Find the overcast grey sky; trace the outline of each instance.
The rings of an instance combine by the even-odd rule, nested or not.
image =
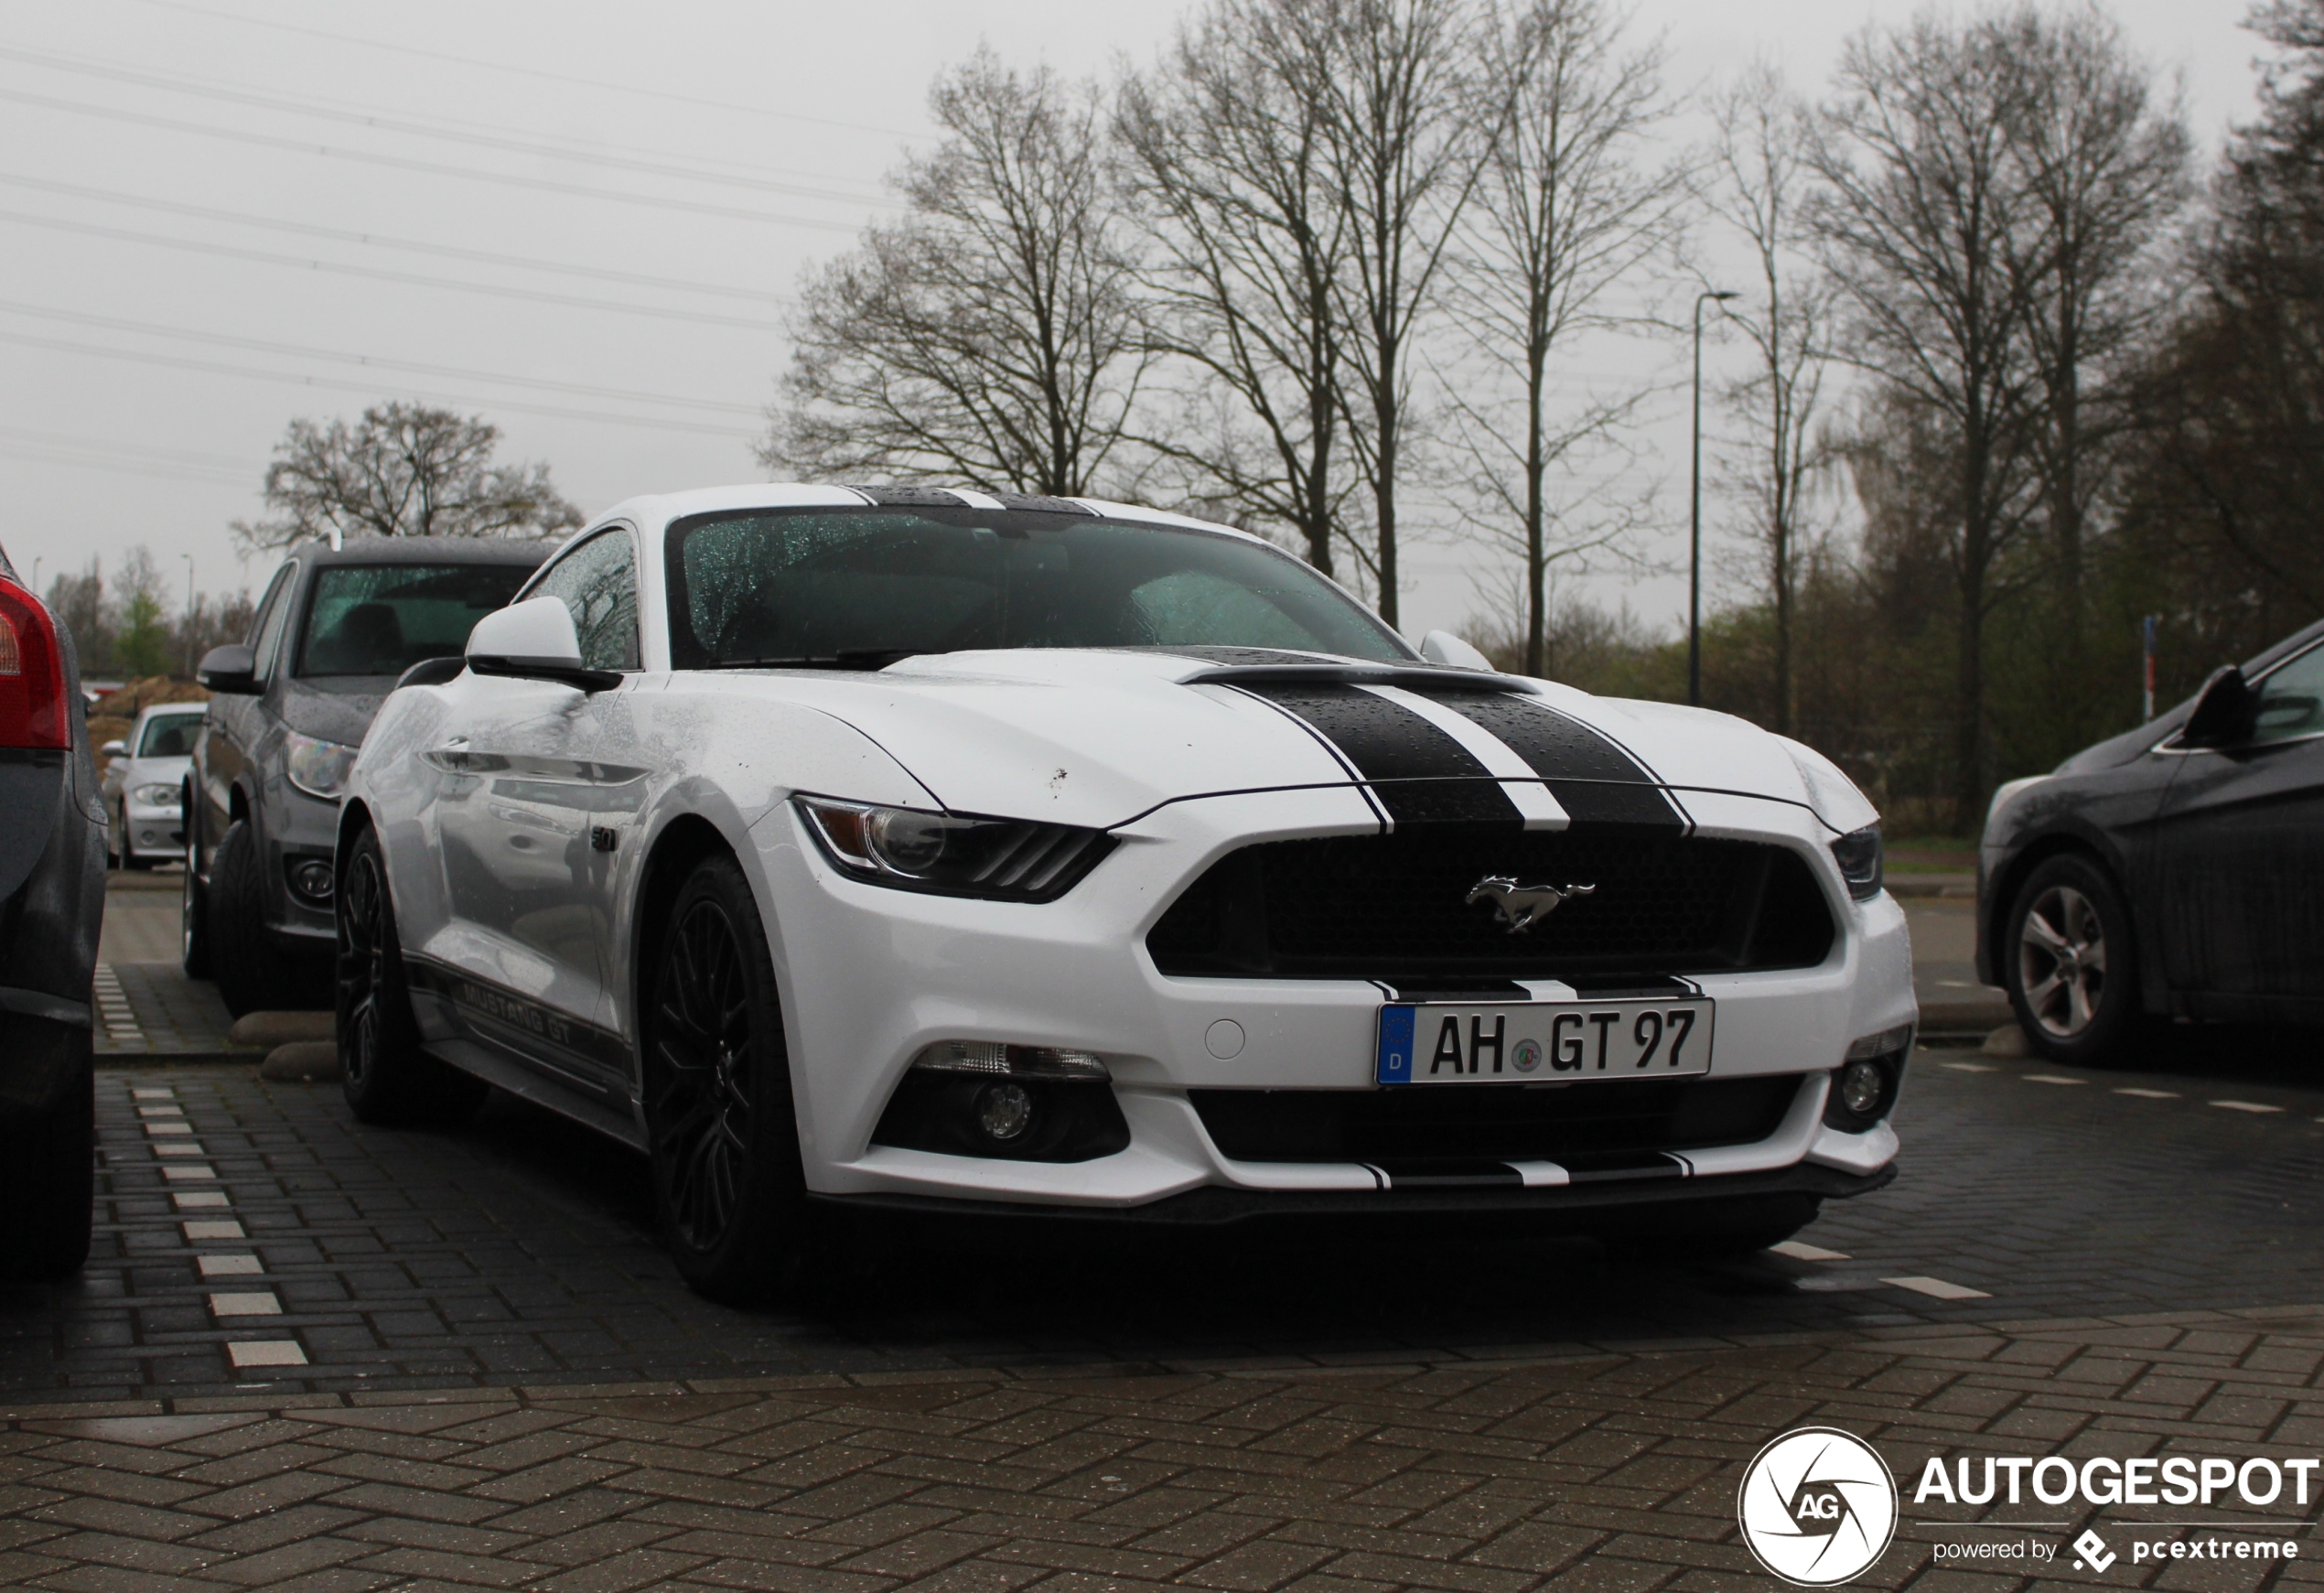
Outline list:
[[[880,176],[927,130],[922,96],[931,75],[987,40],[1006,57],[1090,73],[1151,54],[1178,15],[1174,5],[1031,0],[882,0],[853,5],[407,0],[392,8],[280,0],[13,0],[0,44],[0,468],[11,502],[0,540],[27,579],[147,543],[183,592],[186,554],[204,591],[254,585],[266,565],[238,562],[226,527],[262,512],[257,492],[269,451],[292,416],[350,416],[387,395],[445,401],[502,426],[504,458],[547,460],[565,492],[592,512],[634,492],[758,479],[749,447],[787,350],[778,322],[802,265],[842,250],[884,203]],[[1911,14],[1911,0],[1769,0],[1756,6],[1641,0],[1640,35],[1667,34],[1677,87],[1766,50],[1813,90],[1848,31]],[[2125,0],[2112,8],[2149,59],[2184,74],[2192,118],[2208,151],[2250,107],[2254,38],[2241,30],[2242,0]],[[1469,554],[1449,546],[1415,551],[1404,619],[1414,632],[1456,624],[1473,605]],[[1675,400],[1652,428],[1682,517],[1685,433]],[[1660,622],[1683,602],[1683,586],[1665,577],[1627,589],[1642,614]]]

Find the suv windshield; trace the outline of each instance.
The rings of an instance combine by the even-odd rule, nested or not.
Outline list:
[[[330,567],[319,572],[300,646],[296,672],[301,676],[395,676],[422,660],[459,655],[477,619],[506,605],[532,571],[522,566],[492,565],[436,566],[398,565]]]
[[[1408,662],[1413,656],[1390,630],[1294,557],[1221,533],[1040,511],[881,508],[768,511],[700,516],[673,524],[666,541],[673,667],[702,668],[759,661],[865,660],[910,653],[1013,648],[1255,648],[1321,652],[1380,662]]]
[[[144,758],[190,756],[203,720],[203,712],[197,711],[188,714],[158,716],[147,721],[135,756]]]

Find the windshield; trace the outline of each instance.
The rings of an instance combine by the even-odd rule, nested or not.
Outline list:
[[[144,758],[190,756],[203,719],[203,713],[199,711],[181,715],[157,716],[146,722],[135,755]]]
[[[320,572],[303,635],[296,673],[302,676],[395,676],[422,660],[459,655],[477,619],[506,605],[531,571],[523,566],[491,565],[437,566],[394,565],[332,567]]]
[[[1255,648],[1321,652],[1386,662],[1412,658],[1393,632],[1297,560],[1260,544],[1216,533],[1048,512],[881,508],[755,511],[699,517],[672,525],[667,545],[673,667],[701,668],[742,662],[1011,648]]]

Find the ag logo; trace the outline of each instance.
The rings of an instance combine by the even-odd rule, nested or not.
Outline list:
[[[1788,1432],[1764,1448],[1747,1469],[1738,1499],[1738,1515],[1745,1542],[1760,1564],[1779,1578],[1801,1587],[1829,1587],[1847,1582],[1872,1567],[1889,1545],[1897,1521],[1899,1499],[1893,1476],[1882,1458],[1865,1441],[1838,1429],[1813,1427]]]

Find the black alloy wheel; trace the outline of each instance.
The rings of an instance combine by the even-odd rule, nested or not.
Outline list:
[[[2013,1010],[2031,1047],[2046,1059],[2069,1064],[2100,1066],[2125,1061],[2147,1026],[2140,997],[2131,920],[2126,903],[2109,873],[2093,857],[2067,852],[2045,859],[2023,880],[2006,920],[1998,961]]]
[[[425,1055],[411,1005],[381,848],[374,831],[365,828],[353,845],[338,888],[335,1027],[344,1095],[359,1119],[374,1124],[456,1124],[472,1114],[490,1091],[483,1082]]]
[[[811,1237],[781,1017],[768,944],[746,881],[732,859],[717,855],[698,864],[680,888],[659,935],[644,1019],[645,1110],[658,1211],[667,1243],[689,1286],[712,1297],[739,1301],[799,1284]]]

